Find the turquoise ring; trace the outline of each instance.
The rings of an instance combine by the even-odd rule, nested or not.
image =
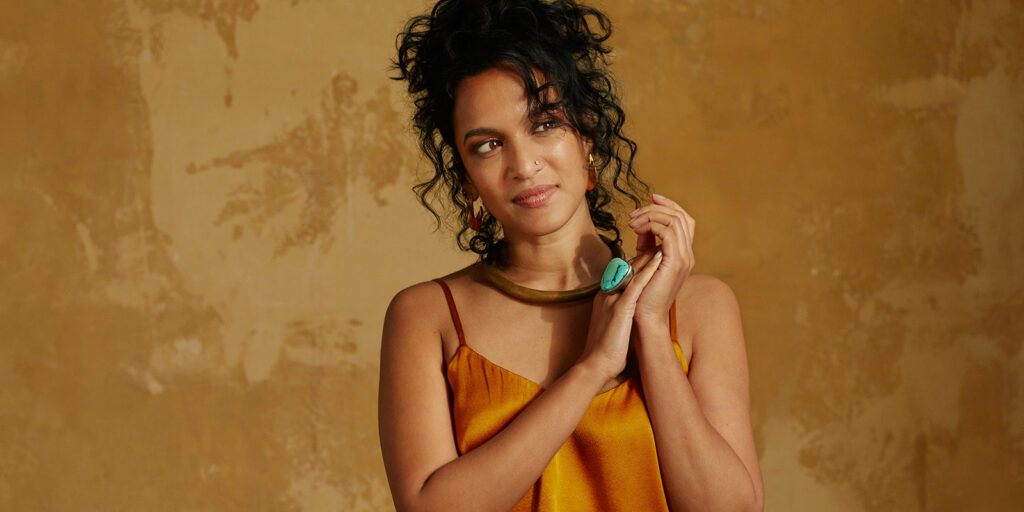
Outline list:
[[[610,294],[617,293],[623,291],[633,277],[634,273],[632,266],[622,258],[615,257],[611,259],[604,272],[600,283],[602,292]]]

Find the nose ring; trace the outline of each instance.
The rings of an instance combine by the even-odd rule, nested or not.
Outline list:
[[[536,166],[537,165],[540,165],[540,161],[539,160],[534,162]]]

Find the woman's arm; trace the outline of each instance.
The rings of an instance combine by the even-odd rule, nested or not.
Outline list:
[[[749,379],[739,309],[731,289],[719,280],[708,276],[690,276],[695,262],[692,246],[696,221],[677,203],[655,193],[652,204],[633,211],[629,225],[638,235],[637,252],[655,250],[656,238],[661,240],[660,250],[664,255],[658,269],[638,300],[635,317],[638,336],[636,347],[645,397],[654,432],[667,499],[673,510],[763,510],[763,485],[753,441],[749,410]],[[692,367],[688,377],[683,371],[671,342],[669,328],[669,311],[674,301],[678,307],[678,320],[693,334]]]
[[[691,359],[692,366],[689,376],[684,373],[671,342],[667,316],[637,318],[638,339],[636,346],[645,398],[653,428],[666,495],[672,510],[763,511],[764,489],[753,439],[749,409],[749,379],[739,309],[733,292],[726,284],[712,277],[695,275],[688,278],[678,298],[679,318],[695,331]]]
[[[436,318],[447,318],[447,312],[436,309],[445,305],[440,289],[435,283],[423,283],[402,291],[393,300],[386,314],[382,344],[378,409],[379,431],[383,457],[395,505],[398,511],[466,510],[479,511],[507,511],[517,503],[537,480],[553,456],[575,429],[597,393],[621,368],[615,369],[607,362],[620,360],[623,367],[636,297],[653,268],[638,276],[623,295],[632,299],[630,305],[616,298],[595,302],[587,348],[577,363],[534,400],[510,423],[496,435],[467,454],[459,456],[456,449],[444,371],[445,363]]]

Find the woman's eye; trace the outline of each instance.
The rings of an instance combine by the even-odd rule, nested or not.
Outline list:
[[[495,139],[490,139],[480,143],[475,146],[474,151],[478,154],[485,154],[501,146],[501,142]]]
[[[558,123],[555,121],[546,121],[538,124],[534,131],[539,132],[549,131],[557,127]]]

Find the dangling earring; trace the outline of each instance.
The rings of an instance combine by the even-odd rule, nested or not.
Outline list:
[[[596,187],[597,177],[597,167],[594,161],[593,154],[589,154],[588,175],[587,191],[591,191]]]
[[[474,215],[474,204],[476,200],[476,197],[467,193],[467,198],[470,200],[466,207],[466,217],[468,226],[475,231],[479,231],[481,227],[484,211],[483,206],[481,206]]]

